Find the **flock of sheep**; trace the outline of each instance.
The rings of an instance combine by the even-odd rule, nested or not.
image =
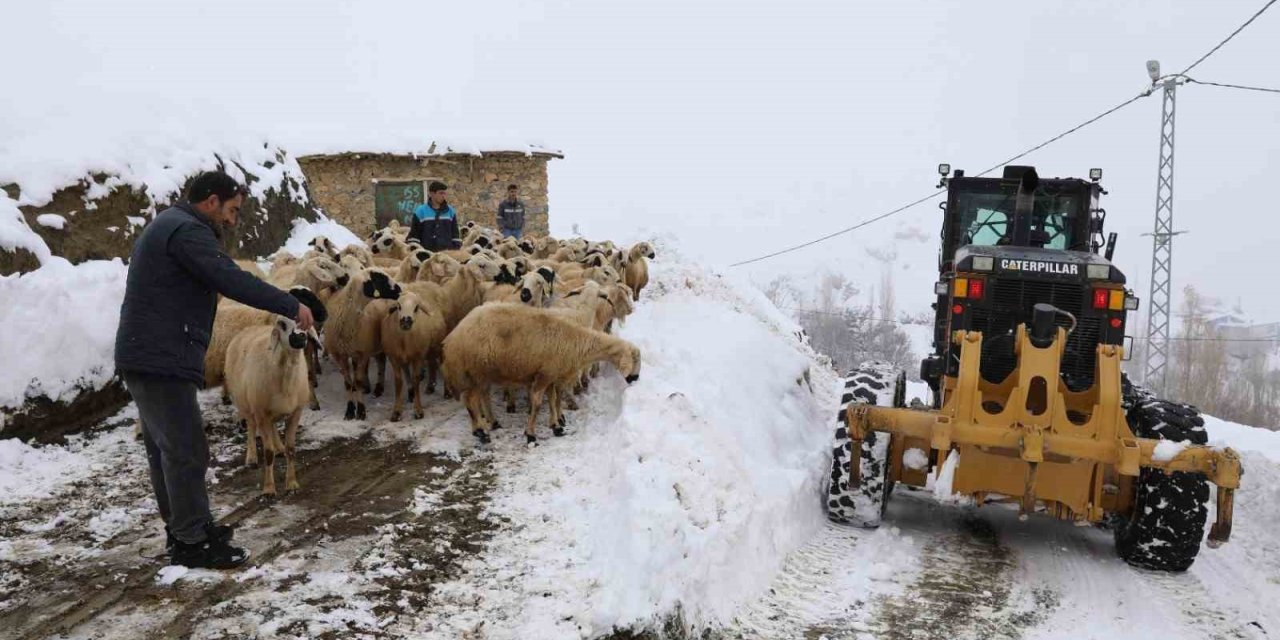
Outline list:
[[[461,248],[432,252],[407,239],[407,228],[394,223],[373,233],[365,244],[338,249],[323,235],[311,240],[309,251],[300,258],[283,252],[275,257],[269,276],[249,261],[239,264],[312,307],[318,325],[307,333],[300,332],[293,321],[225,299],[220,301],[205,363],[206,387],[222,386],[224,402],[233,402],[248,434],[245,464],[257,464],[257,439],[261,439],[264,458],[263,494],[275,494],[274,461],[277,454],[286,458],[286,491],[299,488],[293,462],[297,430],[304,405],[320,408],[315,392],[323,352],[338,366],[347,392],[345,419],[366,419],[365,394],[382,395],[388,362],[393,374],[395,399],[389,420],[400,421],[406,402],[412,401],[414,418],[422,418],[424,396],[433,394],[442,373],[444,397],[461,399],[469,413],[473,434],[482,442],[490,442],[489,430],[500,426],[491,407],[491,391],[503,390],[507,412],[515,412],[515,393],[528,394],[527,443],[536,443],[535,427],[542,404],[548,404],[549,424],[556,437],[564,434],[563,408],[576,409],[574,395],[586,389],[601,362],[611,362],[630,384],[640,373],[640,350],[611,333],[630,314],[648,280],[647,260],[655,257],[653,247],[645,241],[624,250],[612,243],[548,237],[504,238],[496,231],[468,222]],[[286,425],[283,442],[275,424],[283,418]],[[376,383],[371,384],[370,365],[377,365]]]

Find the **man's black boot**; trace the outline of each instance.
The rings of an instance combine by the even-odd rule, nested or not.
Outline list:
[[[209,525],[206,530],[207,534],[210,539],[218,539],[229,543],[233,538],[235,529],[230,525]],[[165,551],[167,555],[172,556],[175,546],[178,541],[172,534],[170,528],[166,525],[164,528],[166,538]]]
[[[248,550],[231,546],[227,540],[218,538],[213,526],[206,528],[210,535],[202,542],[191,544],[176,540],[170,559],[170,565],[179,565],[191,568],[220,569],[233,569],[241,566],[250,558]]]

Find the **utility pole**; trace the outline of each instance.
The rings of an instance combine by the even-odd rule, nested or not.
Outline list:
[[[1183,233],[1172,231],[1173,206],[1174,149],[1176,86],[1186,80],[1180,74],[1162,78],[1158,61],[1153,60],[1145,63],[1154,88],[1163,88],[1162,112],[1155,216],[1153,230],[1153,250],[1148,314],[1146,363],[1143,379],[1144,386],[1158,394],[1166,393],[1166,367],[1168,360],[1171,295],[1172,245],[1173,236]]]

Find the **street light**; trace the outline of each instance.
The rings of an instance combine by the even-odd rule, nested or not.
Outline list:
[[[1146,62],[1147,72],[1153,83],[1159,79],[1160,75],[1160,63],[1156,60],[1150,60]]]

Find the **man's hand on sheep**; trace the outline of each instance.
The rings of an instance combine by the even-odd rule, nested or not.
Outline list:
[[[296,321],[298,327],[301,331],[305,332],[311,329],[314,325],[314,319],[311,310],[305,304],[299,303],[299,309]]]

